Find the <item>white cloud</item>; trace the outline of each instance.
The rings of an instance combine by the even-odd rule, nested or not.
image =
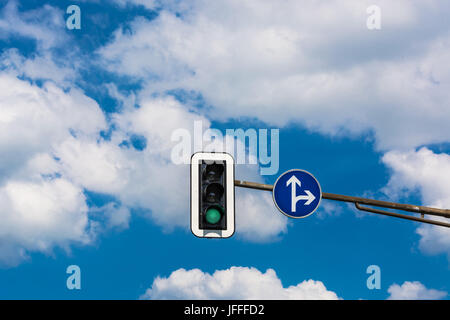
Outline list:
[[[104,141],[97,142],[96,140],[70,137],[56,147],[54,152],[56,157],[60,158],[61,171],[64,175],[71,178],[71,180],[91,191],[103,193],[118,193],[125,187],[128,182],[127,172],[129,168],[127,159],[118,146]]]
[[[125,128],[125,132],[132,132],[146,136],[148,146],[143,152],[133,153],[132,157],[139,169],[131,180],[130,185],[121,192],[119,196],[124,203],[151,209],[153,219],[167,226],[180,224],[183,228],[189,224],[189,198],[189,165],[176,165],[171,162],[171,151],[176,143],[170,140],[171,135],[174,130],[181,128],[187,129],[191,133],[192,143],[194,138],[194,121],[202,121],[205,130],[210,127],[209,121],[205,118],[190,112],[182,105],[171,98],[143,101],[141,107],[117,116],[117,122],[120,128]],[[269,193],[259,195],[258,200],[251,190],[236,190],[236,234],[252,241],[262,241],[275,240],[280,233],[286,232],[287,226],[287,219],[273,209],[273,204]],[[253,181],[261,181],[257,165],[236,165],[236,175],[241,179],[248,177]],[[157,176],[165,178],[148,182],[142,181],[137,188],[132,186],[139,180]],[[199,151],[193,144],[192,152]]]
[[[131,34],[117,30],[114,41],[99,51],[110,70],[144,79],[145,88],[138,97],[124,97],[116,90],[115,97],[124,101],[124,111],[111,117],[117,127],[110,140],[99,139],[99,132],[108,126],[98,104],[68,83],[73,77],[70,71],[74,66],[62,67],[47,50],[67,40],[57,28],[64,28],[63,12],[49,6],[27,12],[19,12],[16,2],[10,2],[0,14],[2,37],[22,36],[36,40],[40,54],[26,59],[13,50],[4,53],[1,65],[8,68],[0,77],[0,188],[8,206],[2,214],[15,216],[14,200],[21,197],[8,191],[11,185],[32,197],[45,191],[51,199],[57,194],[56,183],[64,183],[73,196],[63,205],[66,213],[86,222],[82,234],[78,222],[65,240],[57,236],[41,239],[43,245],[33,246],[25,241],[25,235],[0,239],[14,239],[0,246],[0,257],[25,257],[27,250],[48,251],[52,245],[65,245],[70,241],[87,243],[91,237],[90,224],[80,191],[85,189],[116,196],[120,204],[106,204],[103,208],[111,226],[127,226],[131,208],[144,208],[159,225],[187,227],[189,220],[189,167],[170,163],[170,152],[174,144],[169,138],[174,129],[185,128],[191,132],[194,120],[202,120],[207,128],[211,124],[204,116],[188,111],[188,107],[168,98],[149,98],[153,92],[172,88],[193,89],[201,92],[207,101],[213,105],[211,116],[216,119],[244,116],[256,117],[271,124],[283,125],[295,120],[322,132],[336,134],[344,127],[355,134],[373,129],[382,148],[414,146],[424,143],[446,141],[450,135],[447,108],[450,74],[444,66],[450,61],[448,37],[440,35],[436,17],[448,14],[448,5],[435,6],[436,2],[381,1],[384,31],[377,36],[365,29],[366,3],[340,4],[329,2],[318,7],[293,1],[274,14],[271,2],[194,1],[178,9],[176,1],[170,3],[170,11],[163,11],[157,19],[150,21],[140,18],[133,23]],[[287,219],[274,210],[269,194],[258,196],[258,202],[251,190],[237,190],[237,235],[260,241],[271,240],[287,230]],[[430,243],[448,243],[447,235],[426,226],[417,231],[422,235],[421,247],[431,251],[438,246]],[[118,146],[124,140],[129,140],[132,134],[143,135],[148,145],[143,151]],[[58,85],[47,82],[41,88],[16,78],[17,75],[54,80]],[[254,181],[260,180],[256,166],[246,168]],[[440,201],[448,200],[445,183],[441,183]],[[42,217],[50,217],[55,206],[48,204]],[[423,22],[430,22],[427,29],[420,33]],[[389,48],[382,52],[371,50],[375,47]],[[412,182],[402,177],[404,183],[410,187]],[[421,189],[425,198],[429,185]],[[154,6],[153,1],[146,1],[147,6]],[[182,10],[179,18],[173,12]],[[133,108],[136,100],[141,108]],[[393,37],[397,45],[392,48]]]
[[[88,244],[93,240],[91,233],[87,214],[88,210],[82,190],[64,179],[56,179],[48,181],[43,180],[34,182],[11,180],[0,188],[0,218],[2,222],[0,226],[0,263],[9,266],[16,265],[26,258],[29,251],[37,251],[49,253],[54,246],[59,246],[67,250],[71,243]]]
[[[41,152],[48,152],[52,147],[68,138],[73,134],[85,135],[91,137],[96,136],[101,129],[105,128],[106,123],[102,113],[95,101],[87,97],[79,89],[73,89],[66,93],[53,84],[47,83],[41,88],[24,81],[18,79],[12,74],[3,73],[0,77],[0,150],[2,157],[0,164],[0,181],[16,173],[26,162],[32,156]]]
[[[450,207],[450,187],[448,183],[450,176],[450,155],[443,153],[439,154],[435,153],[427,148],[423,147],[416,151],[412,150],[403,152],[399,151],[390,151],[383,156],[382,160],[393,172],[387,187],[390,191],[394,191],[399,197],[401,190],[406,189],[410,192],[419,191],[423,199],[423,202],[429,205],[443,208]]]
[[[65,11],[53,6],[45,4],[35,9],[27,10],[22,10],[20,3],[16,0],[9,0],[0,11],[0,40],[12,40],[11,43],[25,43],[29,46],[35,47],[35,50],[27,50],[15,48],[3,48],[0,58],[0,69],[15,73],[19,76],[35,80],[51,80],[61,87],[69,88],[73,85],[73,81],[79,76],[79,71],[88,66],[89,62],[75,40],[73,34],[67,31],[65,23]],[[27,57],[22,56],[26,51]]]
[[[369,1],[348,2],[328,1],[322,4],[287,1],[274,12],[272,1],[198,1],[190,1],[177,16],[171,3],[169,11],[162,11],[158,18],[150,21],[140,18],[134,20],[131,33],[117,30],[114,41],[99,50],[105,67],[112,71],[144,79],[150,92],[176,88],[199,91],[213,108],[210,114],[217,119],[234,118],[244,116],[255,117],[270,124],[282,126],[292,122],[298,122],[323,133],[339,134],[343,132],[359,134],[373,130],[379,147],[384,149],[414,147],[421,144],[446,141],[450,135],[449,120],[446,103],[449,99],[450,75],[445,67],[450,62],[449,47],[450,40],[444,31],[448,26],[437,23],[450,13],[450,6],[436,1],[377,1],[382,10],[383,26],[379,33],[366,29],[366,8],[373,3]]]
[[[376,34],[366,29],[366,8],[373,3],[369,1],[349,2],[330,1],[320,5],[288,1],[274,13],[273,2],[207,1],[183,2],[183,8],[172,2],[153,20],[138,18],[131,25],[132,32],[117,30],[113,41],[99,50],[106,69],[138,78],[148,83],[143,92],[147,94],[174,88],[199,91],[212,107],[209,114],[215,119],[237,118],[242,116],[255,117],[270,124],[282,126],[294,120],[323,133],[338,134],[358,134],[370,131],[374,132],[378,147],[387,150],[394,148],[403,149],[429,143],[448,141],[450,134],[447,124],[450,120],[446,105],[449,98],[450,75],[445,67],[450,61],[449,49],[450,40],[439,22],[450,10],[450,6],[434,1],[425,3],[420,1],[378,1],[382,16],[382,30]],[[446,231],[436,227],[424,226],[417,231],[422,235],[421,247],[432,247],[426,243],[446,242]],[[259,202],[249,193],[245,201],[238,200],[238,211],[257,212]],[[254,213],[239,217],[237,222],[254,221]],[[267,205],[270,200],[265,194],[263,203]],[[274,233],[286,230],[276,226]],[[440,186],[444,193],[447,186],[441,182]],[[280,217],[277,222],[281,226],[285,226]],[[335,209],[325,208],[324,213]]]
[[[5,265],[16,265],[27,257],[28,252],[38,251],[50,254],[53,247],[58,246],[68,249],[71,243],[88,244],[94,239],[93,228],[95,223],[89,220],[88,211],[82,186],[75,184],[60,173],[60,164],[52,152],[57,146],[75,135],[96,139],[100,130],[105,127],[106,123],[102,113],[97,104],[77,89],[64,91],[51,83],[47,83],[40,87],[18,79],[14,74],[6,72],[0,75],[0,213],[2,222],[0,229],[0,262]]]
[[[425,300],[427,299],[436,300],[445,298],[447,296],[447,292],[433,289],[428,289],[421,283],[417,281],[410,282],[406,280],[401,286],[397,284],[391,285],[388,289],[389,295],[388,300]]]
[[[165,228],[181,227],[188,229],[189,221],[189,166],[184,164],[176,165],[171,161],[171,150],[179,142],[170,140],[173,130],[182,128],[190,132],[192,145],[190,154],[195,151],[193,127],[195,121],[202,121],[205,130],[211,125],[207,119],[189,111],[182,105],[172,98],[147,99],[142,100],[139,108],[127,108],[123,113],[114,115],[114,122],[117,128],[112,135],[111,141],[96,141],[71,138],[66,140],[56,149],[55,154],[60,160],[64,176],[92,191],[111,194],[117,197],[124,206],[146,209],[153,220]],[[266,241],[276,239],[279,234],[287,231],[287,219],[275,210],[269,193],[256,195],[251,190],[236,190],[236,234],[251,241]],[[127,140],[133,134],[143,135],[147,142],[147,147],[140,151],[130,148],[122,148],[118,146],[123,140]],[[251,177],[251,181],[261,181],[257,165],[236,165],[237,175],[241,178]]]
[[[272,198],[271,193],[239,188],[236,192],[236,235],[241,236],[251,241],[260,241],[275,240],[282,233],[286,233],[287,229],[288,219],[275,208]]]
[[[255,268],[239,267],[232,267],[225,270],[217,270],[212,275],[204,272],[198,269],[187,270],[183,269],[179,269],[175,271],[167,278],[158,277],[154,280],[152,285],[141,298],[144,299],[239,299],[246,300],[250,299],[265,300],[291,299],[306,300],[328,300],[339,299],[335,292],[327,290],[323,283],[319,281],[310,280],[306,280],[294,286],[284,287],[273,269],[267,269],[264,274]]]
[[[100,139],[100,131],[108,129],[108,125],[98,104],[68,82],[69,86],[64,91],[58,86],[62,82],[54,78],[55,83],[47,81],[41,87],[17,78],[19,68],[15,64],[0,76],[0,149],[2,156],[0,163],[0,186],[3,205],[1,211],[4,220],[10,221],[0,235],[2,242],[0,258],[4,264],[15,264],[27,257],[27,252],[38,251],[50,253],[53,246],[68,247],[70,243],[90,243],[101,230],[112,227],[127,228],[131,208],[144,209],[152,220],[167,229],[179,226],[188,230],[189,220],[189,165],[174,165],[171,160],[171,151],[176,142],[170,140],[174,129],[183,128],[192,133],[194,121],[201,120],[207,129],[211,123],[205,118],[190,111],[172,98],[143,98],[139,100],[140,108],[135,108],[129,97],[118,96],[124,103],[123,112],[112,115],[111,120],[115,127],[110,140]],[[249,209],[243,208],[238,212],[238,222],[242,230],[237,234],[260,241],[275,239],[280,232],[286,232],[286,220],[257,202],[249,192],[236,192],[243,202],[253,206]],[[83,192],[85,190],[112,195],[117,199],[117,203],[108,203],[99,208],[94,207],[88,210]],[[146,148],[142,150],[121,146],[122,141],[129,141],[132,135],[142,135],[146,140]],[[38,216],[46,222],[57,214],[69,217],[63,221],[54,218],[55,224],[35,224],[34,231],[26,226]],[[264,217],[269,224],[261,229],[249,217],[249,212],[256,218]],[[14,51],[4,57],[18,59],[28,66],[31,61],[20,56]],[[258,180],[257,165],[247,169]],[[36,73],[28,72],[27,76],[32,79],[42,76],[41,72]],[[59,194],[59,187],[68,189],[67,198]],[[23,211],[29,211],[22,219],[13,219]],[[28,202],[28,207],[17,207],[21,202]],[[60,67],[54,64],[57,72]],[[63,223],[59,227],[56,222]]]
[[[325,219],[332,216],[338,216],[342,213],[343,209],[342,205],[336,203],[331,201],[321,201],[320,206],[317,211],[317,216],[321,219]]]
[[[42,55],[35,55],[29,58],[22,56],[17,49],[14,48],[4,51],[0,58],[0,65],[4,71],[6,71],[17,74],[18,76],[25,77],[32,79],[40,79],[51,80],[61,86],[64,85],[69,86],[70,82],[74,80],[77,74],[73,67],[76,62],[73,58],[68,62],[67,60],[62,62],[63,63],[53,61],[49,52],[45,51]],[[64,64],[72,64],[71,66],[63,65]]]
[[[35,40],[39,49],[45,50],[55,46],[59,46],[66,42],[67,38],[64,31],[65,27],[64,12],[59,9],[46,4],[39,8],[32,10],[24,11],[20,11],[18,2],[14,0],[9,0],[0,13],[0,38],[25,37]]]
[[[129,5],[141,5],[148,9],[154,9],[159,3],[160,5],[160,0],[113,0],[113,2],[122,7]]]
[[[388,167],[392,169],[392,175],[384,192],[394,197],[398,197],[413,192],[417,192],[421,194],[423,204],[428,206],[446,209],[450,209],[450,155],[443,153],[437,154],[426,148],[404,152],[396,151],[392,151],[385,154],[382,160]],[[421,237],[419,245],[422,251],[430,254],[445,253],[450,257],[450,229],[437,226],[423,224],[416,231]],[[441,219],[437,217],[435,219]]]
[[[95,215],[99,220],[104,222],[104,225],[98,225],[96,230],[103,231],[99,228],[114,229],[125,229],[129,227],[129,222],[131,215],[129,208],[125,206],[119,205],[117,203],[109,202],[103,206],[90,208],[90,213]]]

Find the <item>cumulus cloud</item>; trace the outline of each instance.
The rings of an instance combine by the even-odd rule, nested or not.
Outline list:
[[[122,113],[112,114],[111,121],[115,128],[108,139],[101,138],[100,132],[107,129],[109,125],[97,103],[75,87],[64,90],[52,82],[45,82],[41,87],[20,79],[12,68],[0,76],[0,149],[2,156],[0,163],[0,196],[2,200],[1,214],[4,221],[8,221],[0,233],[3,244],[0,253],[0,259],[6,264],[15,264],[27,256],[27,252],[35,251],[50,252],[53,246],[66,246],[76,242],[84,244],[91,243],[101,228],[127,228],[131,208],[143,209],[146,215],[164,228],[182,227],[188,230],[189,220],[189,168],[187,164],[176,165],[171,161],[172,147],[178,142],[171,140],[172,131],[183,128],[192,134],[192,145],[189,154],[194,151],[193,128],[195,121],[201,121],[206,129],[210,126],[209,120],[188,110],[173,98],[147,98],[139,101],[140,107],[125,105]],[[280,232],[285,232],[287,221],[283,217],[257,202],[250,191],[236,192],[240,200],[251,207],[239,207],[237,220],[241,228],[240,235],[259,241],[275,239]],[[100,207],[87,208],[84,190],[115,196],[116,201]],[[249,216],[259,220],[263,215],[269,223],[260,231]],[[140,149],[134,148],[131,140],[135,135],[143,138],[146,144]],[[258,165],[246,169],[258,180]],[[43,221],[55,221],[50,224],[32,224],[37,216]],[[271,201],[266,194],[266,204]],[[68,194],[60,194],[65,189]],[[11,258],[16,251],[16,259]],[[103,226],[98,225],[102,220]]]
[[[349,2],[329,1],[323,4],[288,1],[274,11],[272,1],[245,2],[193,0],[179,5],[175,2],[169,2],[155,19],[137,18],[131,25],[132,32],[118,28],[111,43],[98,50],[106,69],[142,80],[146,94],[181,88],[199,92],[211,108],[207,112],[214,119],[254,117],[272,125],[282,126],[295,122],[326,134],[374,134],[378,148],[386,151],[394,149],[403,150],[429,143],[446,142],[450,136],[448,105],[450,77],[448,71],[450,39],[444,30],[448,29],[444,18],[450,11],[450,6],[434,1],[377,1],[382,17],[382,30],[373,33],[366,28],[367,8],[375,3],[368,1]],[[447,231],[437,227],[421,226],[417,232],[422,236],[421,247],[426,251],[448,251],[447,246],[437,245],[447,242]],[[439,192],[445,193],[448,188],[444,179],[440,179]],[[254,203],[249,194],[244,211],[250,209]],[[426,192],[430,188],[420,188],[419,192]],[[323,212],[335,210],[325,207]],[[126,3],[141,4],[131,0]],[[243,220],[252,215],[237,218]]]
[[[69,138],[73,135],[84,135],[90,137],[96,136],[101,129],[105,128],[106,123],[103,115],[96,102],[86,96],[79,89],[72,89],[67,93],[52,83],[47,83],[41,88],[28,82],[20,80],[12,74],[3,73],[0,77],[0,149],[2,156],[2,160],[0,164],[0,181],[17,172],[33,155],[50,150],[54,146]]]
[[[19,11],[20,7],[17,1],[11,0],[5,5],[0,13],[0,39],[4,38],[23,37],[30,39],[35,40],[37,45],[40,50],[46,50],[52,47],[59,46],[66,42],[67,38],[65,32],[64,11],[46,4],[39,8],[25,11]]]
[[[94,139],[106,124],[103,114],[96,103],[77,89],[64,91],[52,83],[47,83],[40,87],[18,79],[14,74],[4,73],[0,77],[0,152],[2,156],[0,160],[0,215],[2,222],[0,229],[0,263],[7,265],[15,265],[27,257],[27,252],[38,251],[49,253],[54,246],[59,246],[67,249],[71,243],[88,244],[94,239],[92,228],[94,224],[88,219],[88,209],[82,187],[60,173],[60,164],[53,151],[60,144],[76,135]]]
[[[428,289],[421,283],[417,281],[410,282],[406,281],[401,285],[395,284],[391,285],[388,289],[389,295],[388,300],[425,300],[427,299],[436,300],[445,298],[447,296],[447,292],[433,289]]]
[[[321,201],[320,206],[317,211],[317,216],[321,219],[325,219],[332,216],[338,216],[342,213],[343,209],[343,206],[339,204],[329,201]]]
[[[241,236],[252,241],[260,241],[275,240],[283,233],[287,232],[288,219],[274,208],[272,197],[270,192],[262,193],[259,191],[249,189],[247,190],[237,190],[235,195],[236,209],[236,235]]]
[[[99,50],[105,68],[118,73],[135,77],[146,82],[148,91],[155,92],[178,88],[198,91],[213,108],[210,114],[215,118],[255,117],[267,123],[280,126],[295,122],[327,134],[362,134],[370,131],[374,133],[379,147],[383,149],[414,147],[423,144],[445,141],[450,134],[449,117],[446,106],[449,96],[450,75],[445,67],[450,61],[447,26],[440,24],[450,12],[450,6],[436,1],[376,1],[382,11],[382,30],[378,33],[367,30],[366,25],[368,1],[347,2],[329,1],[323,4],[288,1],[274,11],[272,1],[245,2],[235,1],[207,1],[197,0],[176,11],[171,4],[168,10],[162,10],[157,18],[152,20],[138,18],[131,25],[132,33],[117,29],[113,41]]]
[[[187,270],[183,269],[179,269],[175,271],[167,278],[158,277],[154,280],[152,286],[140,297],[143,299],[238,299],[247,300],[252,299],[265,300],[275,300],[279,299],[288,300],[334,300],[339,298],[335,293],[328,290],[322,282],[311,280],[306,280],[294,286],[284,287],[273,269],[267,269],[266,272],[262,272],[255,268],[239,267],[232,267],[225,270],[217,270],[212,275],[204,272],[198,269]]]
[[[418,150],[403,151],[390,151],[383,156],[382,160],[386,165],[392,169],[392,174],[387,187],[396,197],[405,195],[401,191],[408,192],[420,191],[424,203],[428,205],[434,206],[442,208],[450,207],[450,187],[448,183],[450,176],[450,155],[443,153],[438,154],[425,147]]]
[[[88,210],[82,190],[65,179],[55,179],[48,181],[10,181],[0,188],[0,218],[2,222],[0,226],[0,240],[2,244],[0,248],[0,263],[9,266],[16,265],[27,257],[27,251],[37,251],[49,253],[54,246],[59,246],[67,250],[71,243],[85,244],[90,243],[93,236],[90,232],[90,226],[87,214]]]
[[[413,192],[419,192],[422,198],[422,202],[428,206],[446,209],[450,208],[450,155],[443,153],[436,153],[426,148],[420,148],[422,149],[403,152],[399,151],[393,151],[386,153],[382,159],[387,166],[392,169],[392,175],[384,191],[395,197],[403,196]],[[446,253],[450,259],[450,229],[437,226],[423,224],[417,229],[417,233],[421,236],[419,246],[421,250],[429,254]],[[443,220],[445,218],[433,217],[433,219]]]
[[[143,6],[148,9],[153,9],[158,5],[160,5],[161,0],[114,0],[112,1],[121,7],[124,7],[128,5],[139,5]]]
[[[177,142],[170,139],[175,129],[184,129],[192,135],[190,154],[196,150],[193,144],[193,126],[196,121],[201,121],[205,130],[210,126],[209,120],[191,111],[173,98],[140,98],[138,109],[117,91],[116,96],[124,101],[123,112],[112,114],[109,124],[97,103],[68,81],[64,82],[68,87],[61,89],[58,79],[43,82],[42,87],[20,78],[18,62],[24,62],[24,66],[37,64],[23,57],[13,50],[3,55],[3,65],[8,67],[0,77],[0,149],[2,156],[0,163],[0,195],[2,199],[1,213],[4,220],[10,222],[0,234],[3,243],[0,249],[0,260],[6,264],[16,264],[26,257],[28,252],[35,251],[50,252],[53,246],[67,246],[75,242],[86,244],[91,243],[100,229],[114,227],[127,228],[131,208],[143,209],[146,215],[164,228],[182,227],[188,230],[189,220],[189,167],[185,164],[177,165],[172,162],[172,149]],[[237,214],[242,236],[260,241],[273,239],[286,230],[287,219],[256,202],[251,192],[244,190],[236,195],[251,208],[240,207]],[[100,207],[87,208],[84,190],[115,196],[116,201]],[[52,219],[63,224],[35,225],[34,234],[27,226],[38,215],[45,222],[55,215],[68,218],[63,221],[59,219]],[[264,216],[270,223],[259,231],[250,216],[254,218]],[[257,164],[246,168],[256,180],[260,179]],[[132,139],[136,136],[144,140],[142,148],[134,148]],[[108,139],[101,138],[100,131],[107,131],[111,124],[114,128]],[[44,78],[41,72],[26,72],[29,79]],[[28,214],[19,219],[14,218],[27,210]],[[61,197],[60,190],[67,190],[67,197]],[[56,71],[60,70],[59,66],[52,64]],[[22,202],[30,202],[25,208]],[[266,203],[271,201],[266,194]],[[103,226],[97,225],[102,220]]]
[[[74,60],[60,62],[55,62],[52,58],[50,53],[46,51],[41,54],[35,55],[29,58],[26,58],[20,54],[19,50],[13,48],[5,51],[3,53],[0,57],[0,66],[3,71],[14,73],[18,76],[36,80],[36,79],[43,80],[51,80],[61,86],[69,87],[71,83],[75,78],[77,74],[73,67]]]
[[[129,227],[129,222],[131,215],[130,209],[127,207],[114,202],[110,202],[100,207],[94,207],[90,208],[90,214],[94,216],[97,219],[96,222],[99,221],[96,226],[96,230],[94,231],[100,232],[104,230],[115,229],[121,230]],[[103,222],[103,225],[100,223]]]
[[[194,125],[196,121],[201,122],[204,131],[210,127],[209,120],[188,110],[173,98],[167,97],[155,99],[149,98],[141,100],[139,108],[132,107],[119,114],[113,116],[116,129],[113,133],[110,141],[95,141],[72,138],[66,140],[55,152],[62,166],[62,172],[73,181],[92,191],[114,195],[125,206],[147,210],[149,217],[165,228],[180,227],[187,228],[189,224],[189,164],[175,164],[172,160],[172,150],[178,142],[171,139],[173,131],[180,129],[185,130],[190,137],[188,155],[200,150],[194,143]],[[236,234],[254,241],[264,241],[276,239],[279,234],[287,231],[287,219],[273,209],[273,203],[270,194],[256,195],[251,190],[236,190],[236,210],[237,230]],[[241,165],[235,166],[240,178],[249,177],[255,181],[261,181],[257,165]],[[123,141],[128,141],[132,135],[142,136],[146,142],[146,147],[141,151],[131,146],[123,147]],[[264,221],[263,225],[257,221]]]
[[[18,0],[9,0],[0,10],[0,40],[7,40],[6,45],[1,51],[0,70],[13,72],[22,78],[37,80],[51,80],[61,87],[70,88],[79,76],[79,71],[89,65],[89,60],[75,41],[73,33],[68,32],[65,23],[65,11],[53,6],[46,4],[31,10],[23,10]],[[29,50],[18,47],[8,47],[14,43],[26,43],[35,50]]]
[[[108,226],[127,227],[131,207],[143,209],[158,225],[188,227],[188,208],[189,171],[187,165],[173,165],[170,156],[175,142],[170,139],[174,129],[185,128],[191,133],[194,121],[202,121],[206,129],[211,126],[210,119],[224,119],[245,116],[255,117],[270,124],[284,125],[294,121],[325,133],[337,134],[343,131],[360,134],[372,129],[381,148],[404,147],[447,140],[450,135],[446,105],[450,75],[444,66],[450,61],[448,36],[439,33],[444,28],[436,22],[449,15],[449,6],[430,1],[381,1],[384,32],[375,35],[365,28],[367,2],[347,4],[330,1],[319,6],[291,1],[274,13],[271,2],[199,1],[180,4],[175,0],[152,21],[138,17],[131,25],[132,32],[116,31],[112,42],[98,50],[106,69],[143,80],[143,90],[137,95],[123,96],[113,85],[109,86],[111,96],[123,102],[123,112],[112,114],[108,124],[97,103],[72,84],[74,65],[57,64],[49,50],[67,41],[65,33],[53,31],[64,27],[63,12],[48,5],[36,10],[21,12],[16,1],[9,2],[0,13],[1,38],[24,37],[36,40],[39,54],[26,58],[14,50],[4,51],[1,65],[4,70],[0,78],[0,194],[5,204],[2,210],[5,220],[21,214],[20,197],[40,198],[46,205],[29,213],[47,219],[57,210],[74,218],[65,238],[55,231],[31,244],[26,241],[26,234],[0,233],[0,257],[9,261],[26,257],[27,251],[38,250],[48,252],[53,245],[65,246],[71,242],[90,243],[96,230],[85,205],[84,190],[113,195],[118,201],[89,211],[105,214]],[[274,210],[269,193],[256,197],[251,190],[237,190],[237,235],[259,241],[274,239],[287,229],[287,219]],[[180,88],[200,92],[211,108],[207,117],[170,98],[152,94]],[[423,226],[421,247],[430,249],[432,242],[447,241],[447,235],[436,236],[440,231]],[[253,181],[261,181],[257,166],[239,166]],[[160,5],[158,1],[116,0],[121,5],[134,3],[151,8]],[[66,203],[52,204],[61,186],[69,191]],[[17,78],[50,79],[40,87]],[[134,136],[145,142],[141,149],[133,145]],[[30,216],[26,215],[24,220],[14,220],[18,227],[25,226]],[[107,139],[100,137],[100,131],[109,129],[111,133]],[[255,217],[265,217],[264,226],[257,223]],[[441,202],[445,198],[446,186],[442,183]],[[402,182],[411,187],[411,182],[402,176]],[[381,54],[373,45],[387,49]],[[420,190],[426,193],[428,185]],[[429,26],[419,33],[423,25]]]

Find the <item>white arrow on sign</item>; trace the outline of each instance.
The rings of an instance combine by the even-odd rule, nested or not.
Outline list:
[[[291,210],[292,212],[296,212],[296,203],[300,200],[308,200],[303,204],[305,205],[309,205],[313,201],[314,201],[316,197],[308,190],[305,190],[306,195],[296,195],[296,188],[297,184],[300,188],[301,187],[301,183],[297,178],[297,177],[293,175],[287,182],[286,185],[287,186],[291,185]]]

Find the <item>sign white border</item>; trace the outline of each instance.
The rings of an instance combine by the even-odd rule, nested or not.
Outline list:
[[[228,238],[232,236],[235,230],[234,181],[234,159],[229,153],[220,153],[199,152],[192,154],[191,161],[191,167],[190,171],[191,175],[191,183],[190,188],[191,192],[191,216],[190,223],[192,232],[195,236],[203,238]],[[209,161],[207,160],[216,161],[214,160],[224,161],[226,166],[225,176],[226,182],[226,221],[227,225],[225,230],[209,230],[199,229],[199,169],[199,163],[203,160]]]

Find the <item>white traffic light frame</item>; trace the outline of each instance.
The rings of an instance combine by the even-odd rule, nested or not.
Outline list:
[[[197,152],[192,155],[191,160],[191,231],[195,236],[203,238],[229,238],[234,234],[235,228],[235,216],[234,183],[234,159],[229,153],[201,152]],[[226,188],[225,192],[226,198],[226,229],[222,230],[200,229],[199,226],[199,214],[200,204],[199,200],[201,189],[200,191],[199,178],[199,165],[202,161],[224,161],[226,167],[225,174]]]

